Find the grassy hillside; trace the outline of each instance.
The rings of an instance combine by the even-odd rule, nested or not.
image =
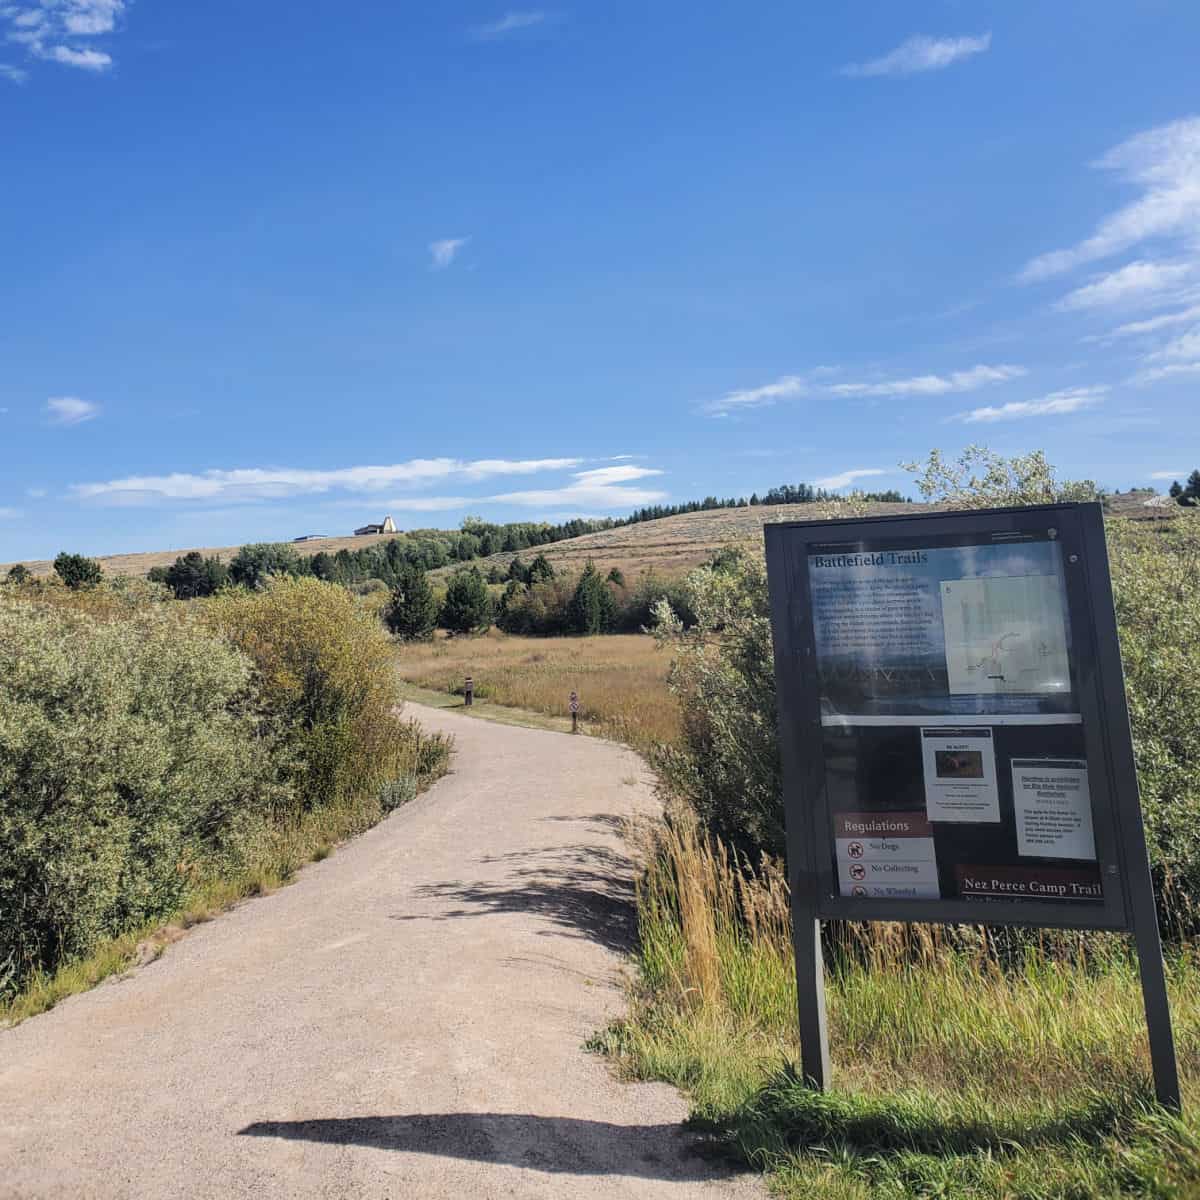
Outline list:
[[[807,504],[759,506],[689,513],[603,531],[525,551],[520,555],[527,564],[540,551],[558,572],[578,573],[590,558],[604,573],[616,566],[631,580],[646,569],[666,576],[682,574],[708,560],[717,549],[733,541],[761,540],[763,524],[778,522],[819,519],[826,506]],[[1166,521],[1178,516],[1182,510],[1175,504],[1147,505],[1152,492],[1132,492],[1109,498],[1109,513],[1142,521]],[[937,507],[919,503],[871,503],[863,506],[868,515],[914,514]],[[506,569],[514,556],[506,551],[477,561],[485,572],[493,563]],[[433,578],[450,576],[462,564],[453,564],[430,573]]]
[[[558,572],[578,573],[590,558],[604,573],[616,566],[631,580],[644,570],[653,570],[663,575],[678,575],[704,562],[720,547],[734,541],[760,538],[762,526],[768,522],[813,519],[818,515],[818,507],[808,504],[723,509],[683,514],[590,534],[522,552],[521,557],[527,563],[541,552]],[[867,510],[877,514],[918,510],[923,506],[908,504],[871,504]],[[506,569],[514,555],[505,551],[477,561],[485,571],[494,563]],[[430,572],[434,578],[451,575],[459,563]]]
[[[678,575],[706,560],[719,547],[732,541],[761,537],[761,527],[767,522],[814,519],[819,513],[812,505],[797,504],[724,509],[682,514],[590,534],[539,547],[556,570],[578,571],[590,557],[606,570],[616,565],[630,578],[649,568],[665,575]],[[155,566],[170,566],[178,556],[193,550],[229,561],[241,547],[188,547],[98,558],[106,575],[142,576]],[[1170,503],[1148,504],[1153,492],[1130,492],[1112,498],[1108,504],[1112,513],[1140,520],[1167,520],[1179,514],[1178,507]],[[332,555],[341,549],[358,550],[389,540],[392,535],[330,537],[292,545],[304,557],[323,551]],[[927,505],[875,503],[865,506],[870,514],[881,515],[899,512],[919,512]],[[44,576],[52,572],[51,560],[24,561],[32,574]],[[485,570],[495,562],[506,569],[513,554],[501,553],[479,561]],[[63,549],[86,553],[86,548],[73,545],[66,535]],[[450,574],[460,563],[431,572],[435,577]],[[522,553],[526,562],[539,552],[535,548]],[[13,564],[0,564],[1,575]]]

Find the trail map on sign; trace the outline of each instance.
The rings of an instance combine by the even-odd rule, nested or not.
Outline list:
[[[950,694],[1029,693],[1064,692],[1071,690],[1062,592],[1056,575],[1023,576],[973,578],[943,581],[941,588],[946,660]]]

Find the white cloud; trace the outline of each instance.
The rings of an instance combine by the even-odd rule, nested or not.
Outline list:
[[[850,64],[842,68],[842,75],[855,78],[882,76],[902,76],[945,68],[958,61],[988,50],[991,42],[991,32],[982,35],[937,38],[921,35],[911,37],[884,56],[864,63]]]
[[[114,29],[117,18],[125,8],[125,0],[69,0],[62,19],[68,33],[85,36],[109,33]]]
[[[1173,289],[1196,273],[1191,263],[1167,263],[1144,261],[1134,261],[1074,290],[1057,303],[1062,310],[1080,310],[1125,304],[1152,299],[1167,301],[1175,299]]]
[[[28,77],[28,71],[6,64],[0,64],[0,79],[6,79],[13,83],[20,84],[26,81]]]
[[[660,470],[632,467],[611,467],[578,472],[573,476],[574,482],[562,488],[511,492],[487,497],[488,502],[547,509],[568,507],[597,511],[608,511],[652,503],[666,498],[666,493],[656,489],[629,486],[629,482],[663,474]]]
[[[805,394],[810,390],[808,381],[802,376],[784,376],[772,383],[754,388],[736,390],[727,393],[718,400],[709,403],[706,407],[707,411],[720,414],[737,409],[759,407],[772,404],[778,399],[799,396]]]
[[[1158,470],[1150,473],[1148,477],[1153,480],[1176,480],[1184,477],[1190,472],[1183,470]]]
[[[6,520],[11,519],[19,519],[22,515],[21,510],[10,507],[0,507],[0,519]]]
[[[77,49],[57,44],[48,51],[47,56],[59,63],[94,71],[102,71],[108,69],[112,64],[111,56],[107,53],[90,49]]]
[[[1110,390],[1107,385],[1075,388],[1052,393],[1038,400],[1007,403],[1003,405],[983,407],[957,414],[953,419],[967,423],[985,423],[1041,416],[1063,415],[1076,412],[1100,402],[1101,397]]]
[[[1187,333],[1172,340],[1158,350],[1147,356],[1148,361],[1177,362],[1187,362],[1200,361],[1200,324]]]
[[[786,375],[768,384],[752,388],[735,390],[705,405],[703,411],[716,416],[725,416],[734,411],[767,406],[779,400],[804,396],[869,396],[938,395],[969,391],[991,384],[1004,382],[1024,376],[1028,372],[1021,366],[1001,364],[992,366],[982,365],[944,375],[933,374],[888,380],[833,383],[828,380],[839,373],[833,368],[823,367],[802,375]]]
[[[1091,236],[1071,247],[1050,252],[1032,259],[1021,272],[1020,279],[1027,282],[1054,277],[1078,266],[1118,254],[1150,238],[1175,238],[1194,239],[1200,232],[1200,117],[1191,117],[1142,132],[1111,150],[1092,166],[1116,172],[1122,179],[1141,188],[1136,200],[1103,219]]]
[[[921,395],[931,396],[970,391],[991,384],[1004,382],[1026,375],[1026,368],[1004,364],[995,366],[979,365],[967,370],[953,372],[948,375],[928,375],[866,383],[850,383],[830,385],[827,390],[836,395],[890,396]]]
[[[150,476],[134,476],[102,482],[72,485],[71,492],[76,498],[115,504],[139,504],[164,501],[244,501],[326,493],[337,490],[371,494],[399,485],[417,486],[453,478],[468,481],[569,469],[580,465],[581,459],[500,460],[496,459],[469,461],[445,458],[411,460],[399,464],[323,470],[280,468],[252,468]]]
[[[1178,363],[1155,367],[1144,370],[1135,375],[1130,381],[1139,384],[1147,384],[1178,377],[1200,374],[1200,361],[1196,362]]]
[[[542,11],[508,11],[501,19],[475,27],[470,31],[474,37],[485,40],[501,37],[519,30],[529,28],[542,23],[547,15]]]
[[[112,56],[105,51],[70,43],[76,39],[112,34],[127,7],[127,0],[41,0],[36,4],[29,0],[28,6],[9,4],[0,7],[0,29],[7,25],[6,41],[25,47],[29,57],[94,72],[103,72],[112,66]],[[28,74],[21,68],[0,67],[0,75],[20,83]]]
[[[1107,341],[1122,337],[1147,335],[1162,329],[1200,319],[1200,305],[1195,305],[1178,311],[1139,321],[1123,324],[1102,337],[1085,339],[1091,341]]]
[[[100,410],[99,405],[75,396],[49,398],[45,405],[45,409],[52,424],[64,426],[71,426],[85,422],[97,416]]]
[[[864,468],[857,468],[844,471],[838,474],[814,481],[816,487],[829,489],[839,489],[849,486],[859,479],[889,474],[886,469]]]
[[[469,242],[470,237],[461,237],[438,240],[430,243],[428,248],[431,256],[431,264],[434,270],[445,269],[453,262],[460,249]]]
[[[477,498],[458,496],[435,496],[433,497],[398,497],[379,502],[379,507],[384,510],[389,510],[432,513],[467,508],[480,502]]]
[[[1190,330],[1169,340],[1158,348],[1142,356],[1144,369],[1132,378],[1134,383],[1145,384],[1182,376],[1188,376],[1200,373],[1200,320]]]
[[[33,499],[39,499],[44,498],[48,494],[46,488],[34,487],[27,488],[27,495]]]

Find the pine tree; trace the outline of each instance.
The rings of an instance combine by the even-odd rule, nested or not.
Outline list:
[[[575,632],[588,635],[602,634],[610,629],[615,615],[615,602],[611,591],[597,570],[593,562],[589,560],[580,578],[569,606],[568,618],[571,629]]]
[[[1183,493],[1186,498],[1194,503],[1200,503],[1200,469],[1195,469],[1189,476]]]
[[[527,573],[527,582],[531,584],[552,581],[555,577],[555,571],[543,553],[539,553],[531,563]]]
[[[1170,485],[1169,492],[1170,497],[1178,501],[1182,502],[1183,488],[1179,481],[1177,480]]]
[[[426,640],[431,636],[438,616],[437,605],[425,572],[419,565],[405,563],[399,570],[397,583],[390,602],[383,614],[384,622],[392,633],[406,641]]]
[[[197,550],[178,557],[165,572],[161,581],[173,591],[177,599],[192,599],[209,596],[228,584],[229,572],[218,557],[206,558]]]
[[[485,630],[492,624],[492,601],[482,575],[476,567],[459,570],[451,579],[440,615],[440,624],[453,633],[468,633]]]

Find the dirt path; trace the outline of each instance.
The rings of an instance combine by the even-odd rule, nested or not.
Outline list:
[[[155,963],[0,1035],[0,1197],[739,1197],[759,1194],[757,1184],[694,1156],[679,1126],[686,1105],[665,1085],[621,1085],[581,1043],[622,1006],[615,978],[630,930],[630,877],[616,823],[621,814],[653,807],[643,768],[632,753],[599,740],[498,725],[413,705],[426,727],[454,732],[459,748],[453,774],[379,826],[304,872],[295,884],[193,931]]]

